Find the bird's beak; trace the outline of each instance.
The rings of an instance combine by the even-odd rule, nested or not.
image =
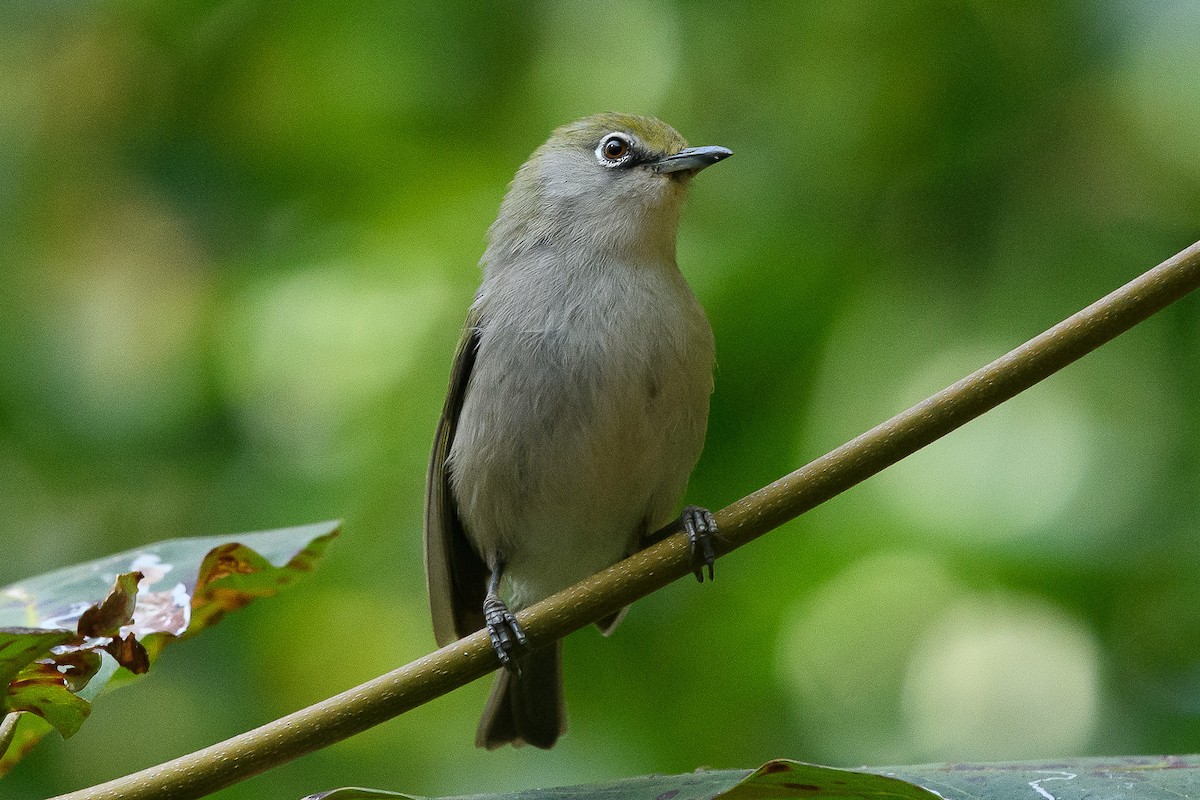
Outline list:
[[[653,163],[653,167],[656,172],[663,174],[668,174],[686,171],[693,175],[703,169],[732,155],[732,151],[724,147],[718,146],[705,146],[699,147],[686,148],[672,155],[667,156]]]

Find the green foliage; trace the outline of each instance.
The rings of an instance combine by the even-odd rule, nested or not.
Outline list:
[[[50,737],[6,778],[5,796],[45,796],[116,776],[222,739],[423,655],[431,648],[418,536],[424,468],[456,337],[476,284],[484,233],[517,166],[556,124],[603,109],[659,114],[696,144],[728,145],[737,155],[696,182],[680,231],[679,260],[714,321],[719,361],[708,444],[687,501],[718,507],[807,461],[998,355],[1196,239],[1200,216],[1199,17],[1190,3],[717,3],[709,0],[527,3],[94,2],[4,4],[0,16],[0,584],[154,540],[344,516],[353,537],[305,588],[230,619],[101,704],[69,743]],[[554,752],[475,752],[470,740],[486,687],[460,692],[345,744],[221,793],[221,799],[303,795],[315,786],[396,783],[424,795],[464,794],[762,763],[780,754],[841,765],[1194,750],[1200,735],[1199,693],[1200,307],[1194,297],[918,456],[719,564],[712,586],[677,585],[637,605],[611,639],[583,632],[565,642],[570,732]]]
[[[273,594],[311,570],[339,528],[335,521],[299,527],[237,535],[164,541],[31,578],[0,589],[0,685],[7,689],[0,697],[0,716],[9,726],[0,749],[0,776],[11,769],[52,726],[65,738],[74,735],[91,712],[91,701],[102,691],[148,669],[166,643],[196,635],[217,622],[226,613]],[[108,581],[112,588],[102,600],[95,597]]]

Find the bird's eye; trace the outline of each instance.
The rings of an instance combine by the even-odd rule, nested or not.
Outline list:
[[[600,145],[600,152],[603,157],[610,162],[618,162],[628,154],[630,147],[629,141],[623,137],[616,135],[611,135]]]

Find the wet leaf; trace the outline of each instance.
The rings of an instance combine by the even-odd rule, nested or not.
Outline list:
[[[196,634],[218,621],[223,615],[260,597],[271,596],[311,570],[339,528],[335,521],[300,527],[229,536],[168,540],[38,576],[0,589],[0,685],[7,689],[0,697],[0,712],[22,711],[8,749],[0,752],[0,776],[10,768],[52,726],[65,737],[75,733],[91,711],[89,703],[100,692],[149,669],[161,649],[171,641]]]
[[[848,770],[784,760],[769,761],[756,770],[701,771],[676,776],[647,776],[596,784],[444,799],[449,800],[715,800],[793,800],[797,798],[834,798],[840,800],[975,800],[1080,800],[1091,797],[1131,797],[1140,800],[1172,800],[1196,796],[1200,789],[1200,756],[1168,756],[1164,757],[1116,757],[1021,763],[972,764],[944,764]],[[310,795],[303,800],[350,800],[401,797],[419,800],[427,799],[380,790],[346,788]]]
[[[1073,800],[1089,797],[1128,797],[1140,800],[1178,800],[1182,797],[1195,797],[1200,791],[1200,755],[1180,756],[1145,756],[1066,759],[1053,761],[982,764],[954,764],[899,767],[878,771],[928,788],[947,800],[976,800],[981,796],[1027,800]]]
[[[73,692],[77,693],[83,690],[91,679],[101,668],[103,660],[99,653],[93,650],[82,649],[59,653],[55,653],[52,659],[54,664],[62,675],[68,688]]]

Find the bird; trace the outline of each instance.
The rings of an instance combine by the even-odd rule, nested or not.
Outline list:
[[[566,729],[560,642],[531,651],[514,613],[605,568],[652,542],[652,535],[677,515],[691,545],[696,578],[712,577],[716,523],[707,508],[679,505],[703,446],[713,385],[714,339],[706,314],[676,264],[676,234],[682,206],[694,175],[733,154],[724,146],[691,147],[675,129],[654,117],[610,112],[589,116],[557,128],[516,172],[489,232],[480,262],[482,277],[453,360],[447,395],[434,437],[425,496],[424,556],[434,634],[441,647],[485,627],[502,665],[477,728],[476,745],[490,750],[506,744],[551,748]],[[624,614],[624,610],[596,624],[607,636]]]

